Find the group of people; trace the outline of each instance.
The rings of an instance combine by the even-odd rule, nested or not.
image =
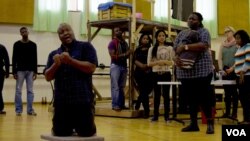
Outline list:
[[[127,59],[133,54],[133,65],[135,65],[134,76],[139,95],[135,108],[139,110],[141,102],[144,108],[144,117],[149,118],[149,94],[154,90],[154,111],[151,121],[158,121],[159,114],[160,99],[162,95],[164,99],[164,118],[167,123],[169,121],[170,103],[170,85],[158,85],[157,82],[162,81],[172,81],[171,67],[176,68],[176,77],[181,82],[182,88],[188,99],[191,123],[181,131],[186,132],[200,131],[197,121],[197,117],[200,107],[207,118],[207,134],[214,134],[214,120],[212,114],[212,108],[214,108],[214,93],[211,92],[211,82],[214,70],[213,63],[210,51],[211,45],[211,40],[209,32],[202,24],[203,18],[201,14],[197,12],[193,12],[189,17],[187,21],[189,29],[186,29],[180,32],[173,43],[166,42],[167,35],[164,30],[158,30],[155,35],[156,42],[152,46],[152,41],[150,35],[146,34],[142,34],[139,40],[139,47],[133,52],[129,47],[124,38],[122,29],[118,27],[114,28],[114,39],[109,43],[108,48],[111,59],[110,73],[111,83],[112,109],[116,111],[126,109],[124,92],[127,76]],[[76,40],[72,29],[70,25],[66,23],[59,24],[57,32],[62,44],[58,48],[49,54],[47,63],[44,72],[46,81],[54,81],[55,89],[54,105],[54,113],[52,121],[52,134],[58,136],[69,136],[75,133],[80,136],[92,136],[96,134],[96,127],[94,119],[94,95],[92,89],[92,75],[98,64],[98,62],[95,48],[89,43]],[[221,69],[225,71],[225,79],[236,79],[239,92],[239,98],[243,108],[243,124],[250,124],[250,90],[247,86],[250,82],[250,40],[248,34],[243,30],[239,30],[235,34],[231,27],[228,27],[224,34],[229,34],[227,40],[221,45]],[[16,113],[18,116],[22,114],[22,104],[21,95],[23,83],[26,78],[27,85],[27,115],[36,115],[32,105],[34,96],[33,89],[33,82],[36,78],[37,68],[37,53],[36,44],[28,39],[28,31],[26,27],[21,27],[20,32],[22,39],[14,44],[12,61],[14,78],[16,79],[16,94],[15,99]],[[3,79],[9,77],[9,60],[7,50],[0,44],[0,64],[1,68],[0,72],[0,87],[2,91]],[[228,106],[231,101],[231,96],[237,97],[236,91],[232,91],[233,86],[229,88],[225,87],[226,99],[226,111],[225,116],[230,116],[230,111]],[[238,103],[234,100],[232,116],[237,116],[237,108]],[[5,114],[3,107],[2,93],[1,92],[0,107],[1,114]],[[225,58],[228,54],[232,54],[232,58]],[[6,69],[2,69],[4,65]]]
[[[142,102],[144,110],[144,118],[148,118],[150,113],[149,104],[149,95],[153,89],[154,99],[154,111],[151,121],[158,121],[160,100],[162,95],[164,99],[164,118],[166,122],[169,120],[170,102],[169,85],[158,85],[157,82],[162,81],[171,81],[172,79],[170,68],[175,68],[176,72],[176,77],[181,83],[181,90],[185,93],[187,102],[189,107],[190,121],[191,119],[190,125],[182,129],[182,132],[186,132],[199,131],[199,127],[197,121],[198,112],[202,110],[206,116],[207,122],[207,134],[214,134],[214,126],[213,111],[215,107],[215,95],[214,90],[211,85],[211,82],[215,74],[215,69],[212,58],[211,49],[211,39],[210,34],[206,28],[202,25],[203,18],[201,14],[197,12],[193,12],[189,17],[187,22],[189,28],[179,32],[173,44],[166,42],[167,35],[164,30],[158,30],[155,34],[155,44],[152,46],[152,40],[150,35],[146,34],[141,35],[138,46],[133,54],[133,64],[135,68],[133,72],[136,87],[139,93],[134,109],[138,110]],[[238,99],[238,95],[243,108],[243,116],[244,118],[242,124],[250,124],[250,111],[249,107],[250,99],[250,92],[246,85],[248,84],[249,68],[250,70],[249,61],[250,61],[248,49],[249,49],[249,37],[246,31],[240,30],[236,32],[232,27],[229,26],[225,28],[225,34],[227,38],[222,44],[219,50],[219,65],[220,71],[224,71],[223,75],[223,79],[228,80],[236,80],[237,85],[224,85],[225,94],[226,112],[222,117],[228,117],[237,118]],[[124,60],[124,65],[130,53],[129,49],[119,49],[120,44],[119,43],[111,48],[112,41],[109,45],[109,50],[112,62],[111,63],[111,84],[112,108],[115,110],[121,110],[124,105],[124,85],[126,77],[121,75],[122,71],[126,71],[126,65],[120,66],[122,65],[113,60],[118,59]],[[114,66],[119,67],[119,75],[113,72]],[[119,41],[124,42],[121,32],[121,37]],[[113,80],[113,75],[120,76]],[[233,103],[233,109],[231,114],[231,103]],[[114,31],[120,28],[116,27]]]
[[[27,114],[32,116],[36,116],[37,115],[33,108],[34,93],[33,90],[33,82],[36,78],[37,72],[37,44],[28,39],[28,35],[29,33],[27,27],[21,27],[20,30],[20,34],[22,38],[14,43],[13,47],[12,66],[12,70],[13,76],[16,81],[15,98],[15,111],[17,116],[21,116],[22,112],[23,112],[22,93],[22,89],[24,81],[26,81],[27,95]],[[9,57],[8,53],[6,49],[3,45],[0,45],[0,99],[0,114],[6,114],[6,111],[4,111],[4,105],[2,93],[5,78],[9,77],[10,70],[9,72],[10,64]]]
[[[95,70],[98,62],[95,48],[88,42],[77,41],[70,25],[66,23],[63,23],[59,25],[57,33],[61,42],[61,46],[49,54],[47,64],[44,70],[45,79],[48,81],[54,80],[54,84],[55,88],[54,92],[55,94],[53,106],[54,106],[54,112],[52,122],[52,134],[56,136],[70,136],[74,134],[87,137],[92,136],[96,134],[96,128],[94,120],[94,95],[92,89],[92,74]],[[13,76],[16,81],[15,106],[15,111],[17,116],[21,116],[23,111],[22,96],[22,89],[24,81],[26,81],[27,95],[27,115],[33,116],[37,115],[33,107],[34,94],[33,89],[33,83],[37,76],[37,45],[28,38],[29,33],[27,27],[21,27],[20,32],[22,39],[15,42],[13,47],[12,68]],[[2,93],[4,83],[4,79],[9,77],[10,71],[9,72],[10,65],[9,56],[6,48],[2,45],[0,45],[0,93],[0,114],[7,114],[4,110],[4,105]]]

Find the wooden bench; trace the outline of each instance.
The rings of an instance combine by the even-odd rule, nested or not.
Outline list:
[[[87,137],[71,136],[66,137],[62,137],[54,136],[50,134],[42,134],[41,136],[41,140],[42,139],[50,141],[104,141],[104,137],[97,136]]]

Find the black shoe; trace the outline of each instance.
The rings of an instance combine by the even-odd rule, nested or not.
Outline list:
[[[6,111],[0,111],[0,114],[5,115],[6,113]]]
[[[214,120],[212,119],[208,120],[207,121],[207,129],[206,134],[214,134]]]
[[[165,123],[170,123],[170,119],[169,118],[165,118]]]
[[[214,134],[214,125],[213,124],[209,124],[208,123],[207,128],[206,134]]]
[[[149,117],[150,116],[146,114],[143,116],[144,119],[148,119]]]
[[[32,112],[27,113],[28,115],[33,116],[37,116],[37,112],[36,114],[33,110]]]
[[[151,122],[155,122],[158,121],[158,117],[153,116],[153,119],[152,117]]]
[[[144,113],[143,117],[144,119],[148,119],[149,118],[149,114],[150,112],[146,110],[146,113],[144,109]]]
[[[184,128],[183,127],[181,131],[184,132],[192,132],[199,131],[199,129],[198,125],[195,125],[192,124],[188,125],[188,126]]]
[[[139,110],[140,108],[141,107],[136,104],[135,106],[135,110]]]

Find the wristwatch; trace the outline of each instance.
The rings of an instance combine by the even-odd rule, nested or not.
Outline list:
[[[185,45],[184,48],[185,50],[189,50],[189,49],[188,45]]]

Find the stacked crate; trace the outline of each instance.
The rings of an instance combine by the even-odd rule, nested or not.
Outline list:
[[[126,18],[131,16],[132,10],[132,6],[128,4],[116,2],[110,2],[103,4],[99,5],[98,10],[98,19],[101,20],[106,20],[122,18]],[[102,6],[105,5],[104,7]]]

